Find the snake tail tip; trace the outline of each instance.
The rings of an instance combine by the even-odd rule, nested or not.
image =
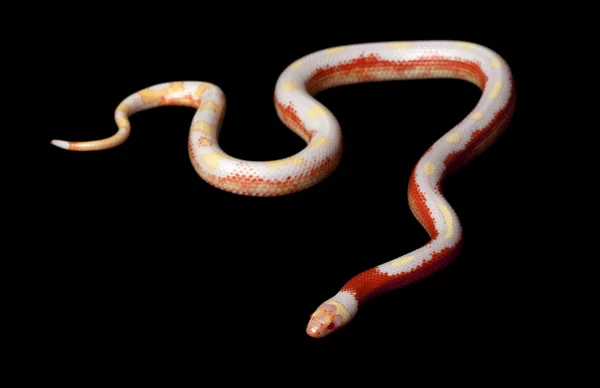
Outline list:
[[[59,148],[68,150],[69,148],[69,142],[67,141],[61,140],[57,140],[55,139],[50,141],[51,144]]]

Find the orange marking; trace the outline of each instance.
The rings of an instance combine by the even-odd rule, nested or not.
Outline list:
[[[160,101],[160,99],[170,93],[184,91],[184,86],[183,82],[173,82],[169,84],[165,88],[159,89],[154,89],[148,88],[143,90],[139,92],[140,97],[141,95],[142,100],[145,104]]]
[[[313,135],[306,129],[295,108],[292,104],[284,105],[275,99],[276,110],[277,114],[284,124],[294,132],[300,136],[303,140],[309,143]]]
[[[212,137],[216,137],[217,127],[217,126],[209,123],[203,120],[200,120],[195,123],[191,126],[191,131],[199,131],[203,133]]]
[[[193,157],[194,153],[189,146],[190,153],[195,168],[198,174],[210,184],[225,191],[241,193],[246,195],[267,196],[273,196],[289,194],[300,191],[325,179],[338,166],[341,155],[340,151],[332,156],[312,165],[304,176],[299,176],[294,178],[290,177],[280,180],[272,180],[259,177],[251,170],[243,170],[223,178],[212,174],[204,170],[195,162]]]
[[[434,55],[420,57],[413,60],[390,60],[382,59],[378,54],[369,54],[340,64],[323,66],[315,70],[312,76],[306,83],[306,89],[313,95],[330,87],[371,81],[381,79],[389,80],[398,79],[426,78],[437,73],[449,73],[454,77],[472,82],[483,89],[487,82],[487,77],[479,64],[473,61],[446,58]]]
[[[198,86],[195,92],[195,95],[199,97],[203,95],[205,91],[214,86],[213,84],[207,83],[203,83],[199,86]]]
[[[212,140],[208,139],[208,138],[203,137],[199,139],[198,142],[199,147],[206,147],[211,146],[214,144]]]
[[[444,162],[446,168],[444,174],[449,176],[460,167],[464,165],[481,153],[485,149],[491,145],[500,135],[508,125],[513,115],[516,99],[516,95],[514,92],[514,80],[511,79],[509,86],[512,90],[510,99],[507,105],[496,113],[486,127],[474,131],[462,151],[457,151],[452,153],[447,156]]]
[[[201,104],[200,108],[204,110],[211,110],[215,112],[217,111],[218,107],[218,106],[215,102],[208,100],[210,101],[206,101]]]
[[[116,112],[122,112],[126,115],[129,114],[130,109],[129,105],[125,103],[121,103],[116,109]]]
[[[176,97],[160,96],[160,106],[185,106],[194,108],[198,108],[200,105],[200,99],[192,95],[188,95],[180,97]]]
[[[416,282],[437,271],[446,266],[456,258],[462,247],[462,239],[458,243],[453,246],[445,248],[437,252],[433,252],[429,258],[422,260],[421,264],[408,271],[393,275],[389,275],[380,271],[376,268],[372,268],[357,275],[349,281],[342,287],[341,291],[346,291],[354,294],[357,298],[360,306],[373,297]]]
[[[115,121],[117,125],[119,128],[123,128],[130,129],[130,123],[127,117],[126,116],[122,116],[115,119]]]
[[[414,216],[427,232],[432,240],[438,236],[438,232],[435,226],[435,222],[432,215],[432,212],[427,205],[425,196],[416,182],[416,178],[417,170],[416,172],[416,165],[411,175],[409,182],[408,192],[409,206]]]

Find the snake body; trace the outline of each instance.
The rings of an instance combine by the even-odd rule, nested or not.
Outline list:
[[[458,256],[462,243],[462,230],[458,216],[442,194],[441,185],[446,177],[489,147],[502,132],[511,120],[515,104],[515,88],[511,71],[504,59],[488,48],[474,43],[458,41],[405,41],[369,43],[335,47],[311,53],[290,64],[281,74],[276,83],[274,97],[276,112],[283,123],[307,143],[306,147],[294,155],[282,159],[269,161],[247,161],[230,156],[219,147],[218,138],[225,110],[225,95],[219,87],[207,82],[173,82],[156,85],[130,95],[116,109],[114,117],[119,130],[112,136],[102,140],[79,142],[52,140],[54,146],[75,151],[101,150],[117,146],[128,138],[130,131],[129,116],[139,111],[166,105],[190,106],[197,109],[192,121],[188,141],[189,156],[196,172],[208,183],[227,192],[252,196],[275,196],[289,194],[309,188],[326,178],[338,165],[342,152],[342,136],[340,126],[334,115],[314,97],[320,91],[341,85],[369,82],[412,79],[455,78],[471,82],[482,90],[481,98],[468,116],[437,140],[422,156],[415,166],[409,179],[408,198],[411,211],[430,236],[429,242],[420,248],[363,272],[350,279],[337,293],[318,307],[310,317],[306,330],[311,337],[323,337],[348,324],[362,305],[375,296],[413,283],[440,270]]]

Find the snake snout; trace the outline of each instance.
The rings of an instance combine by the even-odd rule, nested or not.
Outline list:
[[[350,315],[344,306],[337,302],[329,300],[320,305],[312,315],[306,329],[308,335],[314,338],[320,338],[324,337],[340,328],[350,321]]]

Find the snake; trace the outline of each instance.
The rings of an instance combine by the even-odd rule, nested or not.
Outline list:
[[[458,256],[464,243],[460,218],[442,193],[442,185],[446,178],[490,147],[505,130],[512,118],[516,101],[515,84],[513,74],[506,60],[495,51],[481,44],[456,40],[425,40],[421,41],[389,41],[351,44],[327,48],[304,55],[286,67],[275,82],[274,103],[277,115],[284,125],[305,141],[306,146],[296,153],[282,159],[262,161],[243,160],[227,154],[219,145],[218,140],[225,112],[226,100],[224,92],[211,82],[189,81],[165,82],[146,88],[128,96],[117,107],[113,115],[118,129],[112,136],[100,140],[84,141],[51,140],[53,146],[72,151],[96,151],[115,147],[126,141],[130,134],[130,116],[144,110],[162,106],[185,106],[195,108],[188,139],[188,153],[194,169],[205,182],[225,192],[246,196],[267,197],[287,195],[308,189],[327,178],[338,166],[342,156],[343,142],[340,124],[332,112],[315,97],[319,92],[337,86],[371,82],[420,79],[460,79],[476,85],[482,93],[477,103],[462,120],[436,140],[422,155],[410,173],[407,190],[408,204],[413,215],[430,237],[427,243],[405,254],[359,273],[346,282],[337,293],[319,305],[309,317],[305,332],[312,338],[322,338],[347,325],[356,315],[360,307],[376,296],[419,282],[444,268]]]

